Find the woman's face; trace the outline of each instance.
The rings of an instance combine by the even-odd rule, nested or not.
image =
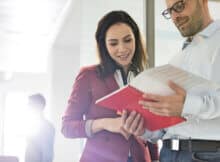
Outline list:
[[[124,23],[118,23],[113,25],[107,30],[106,35],[105,41],[107,49],[111,58],[119,65],[123,68],[126,73],[131,62],[134,55],[135,49],[135,38],[131,28],[126,24]]]

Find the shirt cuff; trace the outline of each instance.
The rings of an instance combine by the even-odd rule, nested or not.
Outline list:
[[[182,115],[184,118],[189,119],[194,117],[192,116],[197,116],[200,112],[199,113],[200,109],[196,108],[192,108],[192,105],[196,105],[196,107],[201,107],[201,100],[200,96],[196,96],[187,94],[186,97],[183,110]]]
[[[92,125],[94,120],[87,120],[85,124],[85,130],[86,134],[88,137],[92,137],[93,135],[92,131],[91,128],[92,130]]]
[[[139,137],[142,138],[140,139],[151,141],[149,142],[156,143],[157,141],[157,140],[161,139],[165,133],[165,130],[161,129],[163,130],[151,131],[147,129],[146,129],[143,135]]]

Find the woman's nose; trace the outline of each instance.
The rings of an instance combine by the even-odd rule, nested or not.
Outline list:
[[[125,44],[121,43],[120,42],[118,49],[119,52],[124,52],[126,49]]]

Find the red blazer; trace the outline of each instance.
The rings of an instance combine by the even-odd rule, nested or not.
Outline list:
[[[80,162],[127,162],[129,147],[133,158],[134,162],[145,162],[146,150],[142,142],[141,142],[132,136],[127,140],[120,134],[116,133],[112,133],[104,130],[99,132],[95,134],[91,137],[87,137],[85,130],[85,124],[86,120],[90,119],[107,118],[113,118],[118,117],[115,111],[97,106],[95,103],[96,100],[110,93],[119,88],[115,80],[113,75],[110,76],[104,79],[100,79],[97,74],[96,66],[89,66],[91,67],[82,68],[75,81],[71,95],[68,101],[68,105],[64,115],[62,119],[62,132],[66,138],[87,138],[86,144],[83,153],[81,157]],[[157,148],[156,150],[155,154],[157,154]]]

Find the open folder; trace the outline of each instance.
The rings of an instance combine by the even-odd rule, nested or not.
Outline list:
[[[182,87],[187,91],[199,89],[201,92],[201,88],[204,90],[215,89],[219,87],[219,86],[205,79],[193,74],[168,64],[154,68],[146,70],[137,75],[129,84],[113,92],[108,95],[101,98],[96,101],[96,104],[102,107],[113,109],[118,111],[122,111],[124,109],[131,111],[134,110],[142,114],[145,120],[145,127],[152,131],[164,128],[175,125],[186,120],[180,117],[172,117],[162,116],[156,115],[141,107],[137,102],[142,99],[142,96],[144,92],[162,95],[171,95],[175,93],[168,85],[167,83],[170,79]]]

